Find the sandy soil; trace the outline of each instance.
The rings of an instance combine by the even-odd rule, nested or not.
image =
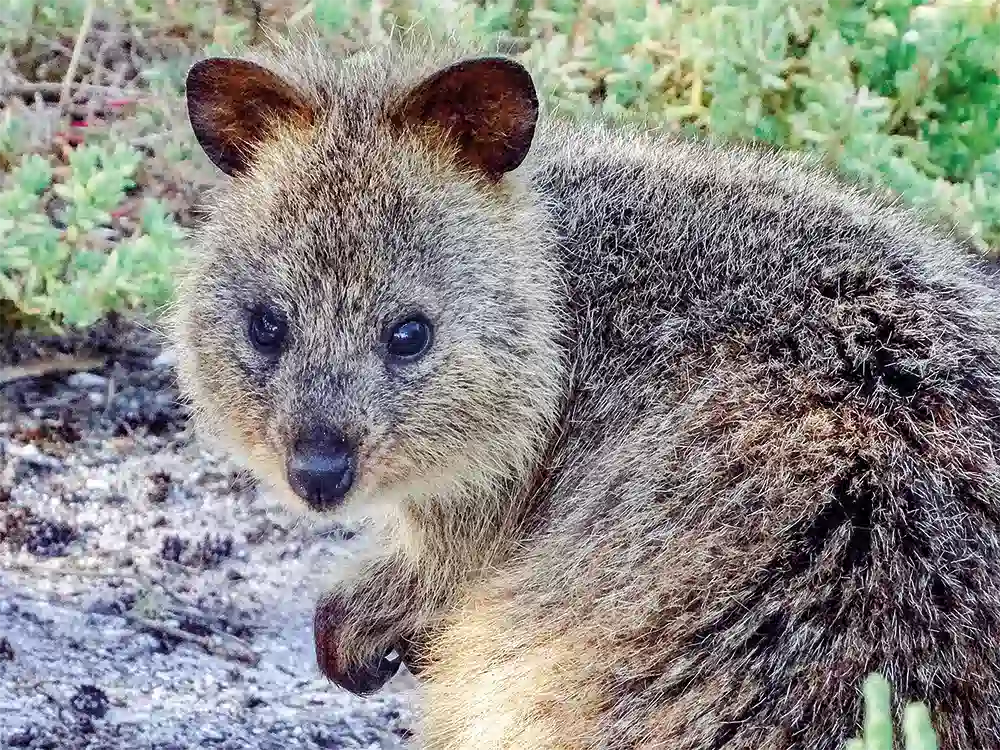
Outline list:
[[[248,484],[225,458],[207,451],[191,435],[175,399],[170,359],[140,334],[118,332],[71,352],[76,356],[108,356],[108,363],[85,372],[26,378],[0,385],[0,747],[89,748],[398,748],[409,734],[414,681],[404,670],[381,693],[363,700],[327,682],[315,667],[311,625],[312,607],[325,579],[359,542],[359,529],[309,526]],[[35,342],[7,344],[0,371],[37,354]]]

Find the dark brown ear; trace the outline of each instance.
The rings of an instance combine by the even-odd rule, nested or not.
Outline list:
[[[528,153],[534,135],[538,112],[538,99],[532,78],[526,69],[514,60],[503,57],[481,57],[455,63],[431,75],[411,91],[397,112],[395,118],[398,124],[414,127],[435,127],[447,133],[458,148],[459,159],[466,165],[479,170],[493,181],[520,165]]]
[[[276,74],[257,64],[244,60],[225,58],[207,58],[197,62],[189,69],[186,80],[186,96],[189,120],[199,143],[212,162],[229,176],[243,174],[248,170],[259,148],[272,134],[279,123],[306,128],[314,122],[316,112],[303,95]]]

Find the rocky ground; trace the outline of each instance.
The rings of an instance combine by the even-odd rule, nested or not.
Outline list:
[[[190,435],[176,397],[170,359],[142,329],[107,325],[83,341],[70,342],[8,337],[0,349],[0,748],[146,748],[185,750],[189,748],[399,748],[409,732],[413,679],[404,670],[379,695],[359,699],[328,683],[316,670],[311,639],[311,610],[325,578],[358,542],[359,529],[308,525],[249,484],[224,458],[207,451]],[[64,357],[103,360],[89,369],[38,375],[32,366]]]

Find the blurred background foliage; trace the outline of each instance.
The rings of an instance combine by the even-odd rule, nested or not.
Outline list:
[[[195,58],[261,39],[263,25],[277,33],[308,22],[342,42],[344,53],[387,35],[394,26],[422,22],[452,32],[497,36],[535,71],[548,106],[566,115],[622,118],[725,140],[750,139],[817,154],[834,169],[865,183],[882,185],[966,235],[984,254],[995,255],[1000,245],[1000,4],[996,0],[882,1],[752,0],[548,0],[539,3],[520,0],[277,0],[259,5],[248,0],[3,0],[0,55],[0,324],[58,331],[92,325],[110,313],[135,312],[154,315],[171,297],[171,271],[194,220],[199,194],[218,177],[193,142],[185,118],[182,96],[184,72]]]

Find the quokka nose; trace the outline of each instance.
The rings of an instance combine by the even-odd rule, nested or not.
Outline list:
[[[296,494],[315,510],[328,510],[339,505],[350,489],[354,480],[354,461],[353,452],[347,440],[338,432],[326,429],[310,430],[297,440],[286,467],[289,483]]]

